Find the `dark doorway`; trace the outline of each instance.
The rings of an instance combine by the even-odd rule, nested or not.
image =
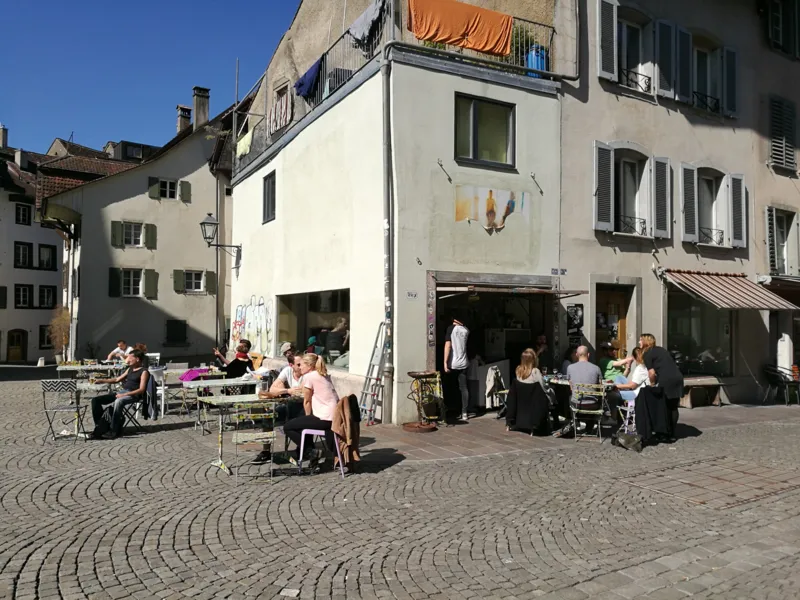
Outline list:
[[[7,350],[7,362],[23,362],[27,361],[27,349],[28,345],[27,336],[27,331],[19,329],[9,331],[8,335]]]

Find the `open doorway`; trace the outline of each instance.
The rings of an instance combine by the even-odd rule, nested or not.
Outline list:
[[[629,330],[629,313],[634,287],[625,285],[599,284],[596,289],[595,342],[596,348],[605,343],[610,343],[620,350],[620,357],[626,356],[628,348],[628,334],[634,332]]]
[[[27,331],[20,329],[16,329],[8,332],[7,345],[7,362],[27,362],[27,349],[28,345],[27,336]]]

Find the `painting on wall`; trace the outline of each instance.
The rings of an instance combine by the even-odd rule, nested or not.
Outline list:
[[[233,349],[237,346],[240,340],[246,339],[251,342],[251,352],[265,354],[271,350],[272,340],[272,323],[273,309],[272,300],[265,302],[263,296],[256,300],[256,296],[252,295],[248,304],[241,304],[236,307],[234,314],[234,319],[231,326],[231,340]]]
[[[502,231],[509,225],[514,226],[515,221],[529,222],[531,202],[531,194],[527,192],[520,192],[484,187],[456,185],[455,212],[455,222],[477,223],[490,235]]]

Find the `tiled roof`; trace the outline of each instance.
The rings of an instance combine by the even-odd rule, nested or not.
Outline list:
[[[134,164],[106,158],[107,159],[90,158],[79,156],[64,156],[62,157],[56,157],[39,164],[40,169],[45,170],[56,169],[64,171],[87,173],[99,175],[110,175],[122,172],[137,166]]]
[[[65,140],[56,137],[56,140],[60,141],[70,155],[92,158],[108,158],[108,155],[104,152]]]
[[[36,204],[37,208],[41,207],[41,201],[45,198],[64,192],[84,184],[87,180],[74,178],[39,174],[37,181],[36,194]]]

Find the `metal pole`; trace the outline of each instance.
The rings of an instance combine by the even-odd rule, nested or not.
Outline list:
[[[220,285],[220,264],[219,247],[215,247],[215,273],[217,278],[217,282],[215,300],[215,348],[219,348],[220,334],[220,318],[219,311]],[[215,175],[216,189],[216,213],[218,221],[220,221],[220,184],[219,175]],[[217,232],[217,238],[219,239],[219,232],[220,228],[218,225]],[[219,223],[222,227],[222,222]]]

